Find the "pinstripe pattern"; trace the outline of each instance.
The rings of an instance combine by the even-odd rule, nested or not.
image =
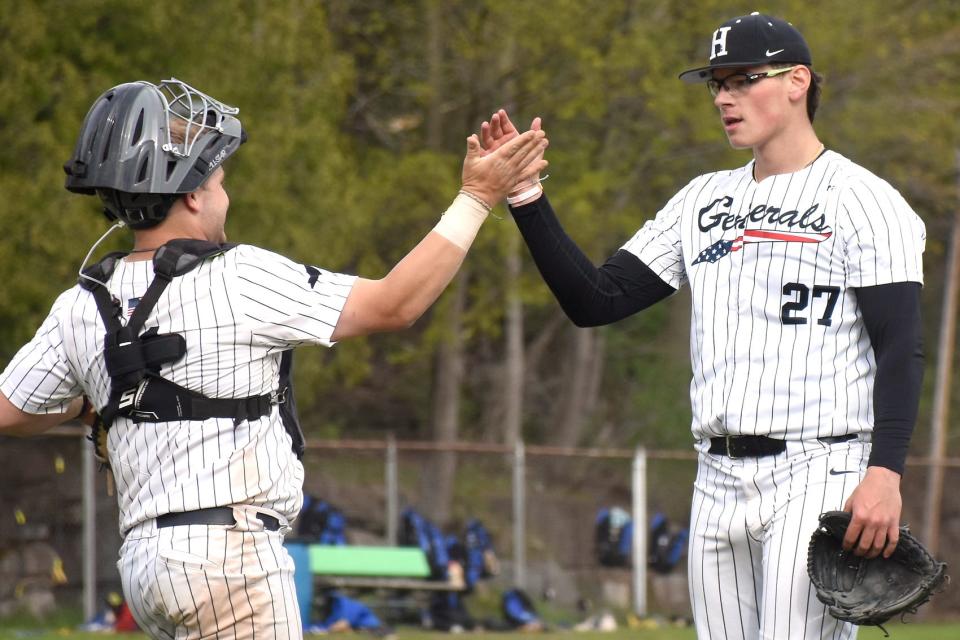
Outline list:
[[[836,153],[826,152],[805,169],[755,182],[752,162],[740,169],[704,175],[694,179],[624,245],[673,288],[690,283],[692,299],[691,339],[693,432],[700,455],[691,516],[690,591],[699,638],[752,640],[761,638],[846,639],[855,637],[857,627],[834,620],[815,597],[806,572],[806,548],[821,511],[841,508],[865,472],[873,423],[873,394],[876,360],[856,301],[855,288],[905,281],[923,282],[921,258],[925,242],[924,224],[889,184]],[[737,460],[707,454],[710,436],[764,435],[788,441],[787,452],[778,456]],[[862,433],[859,441],[828,447],[816,438]],[[829,474],[830,469],[855,473]]]
[[[685,187],[622,248],[636,255],[670,285],[678,288],[689,281],[693,299],[691,336],[693,433],[698,438],[729,434],[757,434],[789,439],[803,439],[873,430],[872,391],[876,363],[856,303],[854,288],[903,281],[923,282],[921,258],[925,242],[924,224],[889,184],[834,152],[827,152],[809,167],[791,174],[772,176],[758,184],[752,178],[752,162],[741,169],[700,176]],[[823,231],[832,235],[822,242],[752,242],[712,263],[693,264],[702,250],[716,242],[742,235],[744,228],[794,232]],[[780,320],[785,312],[803,324],[786,324]]]
[[[241,515],[235,527],[190,525],[157,529],[149,523],[134,528],[124,541],[118,564],[126,599],[139,625],[154,638],[173,639],[227,638],[236,639],[271,638],[286,639],[303,637],[293,578],[293,563],[283,546],[281,533],[262,531],[262,526]]]
[[[302,504],[303,467],[294,453],[276,407],[270,416],[236,424],[229,418],[137,424],[120,417],[109,432],[110,460],[116,482],[121,532],[127,537],[119,566],[135,616],[159,638],[254,637],[214,633],[250,621],[254,628],[263,623],[258,617],[273,620],[284,629],[257,630],[258,637],[299,637],[300,627],[292,585],[292,566],[280,544],[282,536],[253,529],[224,532],[222,527],[174,527],[144,538],[141,533],[161,514],[220,506],[250,505],[275,513],[282,521],[293,522]],[[262,249],[243,244],[172,280],[147,319],[144,328],[157,327],[161,333],[180,333],[187,342],[186,356],[161,368],[161,376],[208,397],[228,398],[267,394],[277,390],[281,354],[286,350],[304,344],[332,345],[330,339],[355,278],[301,265]],[[84,392],[99,409],[108,401],[110,386],[102,355],[104,330],[92,295],[76,286],[60,295],[33,340],[19,351],[0,377],[0,390],[17,407],[29,413],[63,412],[70,399]],[[127,311],[143,295],[153,278],[152,261],[120,262],[107,287]],[[188,561],[177,563],[162,554],[174,548],[200,557],[200,570]],[[210,561],[225,571],[206,566]]]
[[[870,444],[857,441],[832,445],[791,441],[785,453],[770,457],[734,459],[707,454],[701,446],[691,514],[691,539],[689,547],[690,591],[698,637],[729,640],[855,638],[856,626],[833,619],[816,597],[806,573],[807,546],[821,512],[840,508],[865,473]],[[830,468],[855,472],[831,475]]]

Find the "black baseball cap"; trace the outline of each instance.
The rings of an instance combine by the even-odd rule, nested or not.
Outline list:
[[[812,58],[808,45],[799,31],[785,20],[756,12],[725,21],[713,34],[710,44],[708,65],[684,71],[679,77],[683,81],[693,83],[707,80],[717,68],[746,67],[775,63],[792,63],[812,65]]]

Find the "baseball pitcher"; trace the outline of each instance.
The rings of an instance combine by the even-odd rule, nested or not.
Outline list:
[[[723,22],[707,40],[707,64],[680,74],[682,80],[707,85],[730,145],[753,152],[746,166],[695,177],[601,267],[595,267],[564,232],[537,180],[522,185],[508,197],[514,218],[541,273],[569,317],[580,327],[608,324],[642,310],[687,285],[691,288],[692,429],[700,459],[692,501],[689,585],[698,637],[728,640],[853,638],[857,626],[833,618],[816,596],[806,569],[808,543],[824,511],[843,510],[852,514],[842,545],[861,557],[889,556],[897,546],[901,505],[899,483],[917,411],[923,365],[919,304],[925,231],[923,223],[891,185],[820,142],[812,126],[822,83],[802,34],[785,20],[755,13]],[[518,135],[502,110],[481,126],[481,137],[488,151]]]

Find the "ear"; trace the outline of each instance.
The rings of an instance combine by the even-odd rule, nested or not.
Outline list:
[[[811,72],[809,68],[803,65],[799,65],[789,72],[789,96],[792,101],[805,101],[807,92],[811,83]]]
[[[201,205],[198,191],[194,191],[189,193],[184,194],[181,199],[188,211],[192,213],[197,213],[201,210]]]

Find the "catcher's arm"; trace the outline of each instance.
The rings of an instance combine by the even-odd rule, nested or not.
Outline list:
[[[404,329],[413,324],[439,296],[456,274],[480,226],[491,208],[504,198],[519,177],[532,176],[548,165],[542,156],[548,142],[542,131],[525,133],[485,156],[476,134],[467,139],[467,151],[463,164],[461,193],[431,232],[398,263],[386,276],[378,280],[358,278],[347,298],[332,336],[333,341],[378,332]]]
[[[26,437],[40,434],[64,422],[78,417],[84,405],[83,397],[74,398],[70,403],[66,412],[49,414],[33,414],[22,411],[12,404],[4,394],[0,393],[0,435]]]

